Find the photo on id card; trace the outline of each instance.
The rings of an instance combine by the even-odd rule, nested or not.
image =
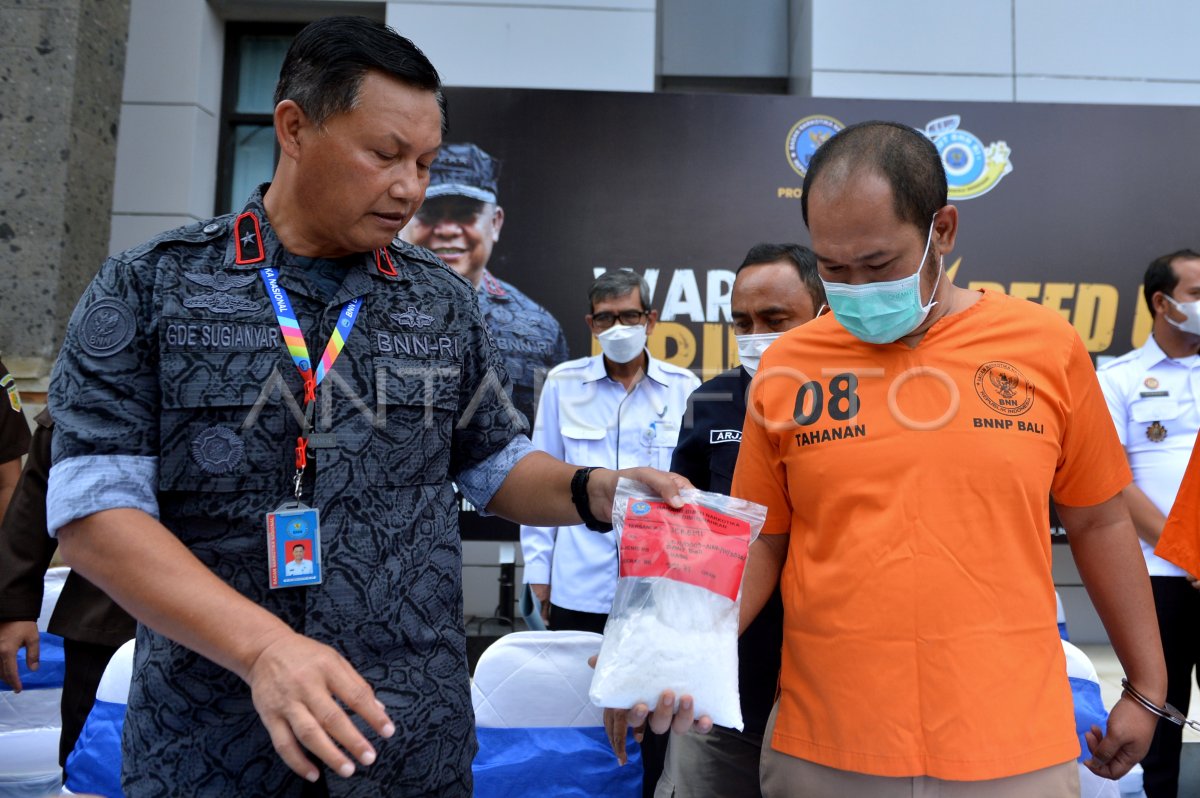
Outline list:
[[[319,518],[317,509],[300,505],[286,505],[269,514],[266,519],[269,574],[270,588],[281,588],[319,584],[321,580]]]

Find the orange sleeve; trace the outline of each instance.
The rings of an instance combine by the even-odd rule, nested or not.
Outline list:
[[[1089,355],[1077,333],[1072,329],[1070,333],[1070,352],[1065,369],[1067,405],[1060,455],[1052,485],[1052,493],[1055,501],[1067,506],[1086,507],[1108,501],[1132,481],[1132,476],[1124,450],[1121,445]]]
[[[1192,453],[1180,487],[1154,553],[1158,556],[1171,562],[1193,575],[1200,574],[1200,504],[1200,439],[1198,439]]]
[[[780,459],[777,438],[766,429],[763,384],[756,379],[752,384],[732,486],[732,495],[766,506],[768,511],[762,534],[784,534],[790,532],[791,508],[786,471]]]

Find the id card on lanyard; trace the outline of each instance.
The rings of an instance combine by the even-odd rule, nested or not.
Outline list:
[[[271,268],[262,268],[260,273],[273,307],[283,338],[304,385],[304,421],[295,449],[294,500],[285,502],[265,516],[268,559],[268,581],[271,588],[290,587],[319,584],[322,580],[320,526],[319,510],[302,502],[302,479],[307,466],[307,452],[313,432],[315,411],[316,389],[340,354],[353,328],[364,298],[359,296],[345,304],[314,373],[306,343],[286,291],[278,282],[278,272]]]

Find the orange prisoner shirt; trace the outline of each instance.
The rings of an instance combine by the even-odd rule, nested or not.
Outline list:
[[[1130,473],[1086,350],[1072,327],[1060,315],[1027,301],[985,291],[973,307],[937,321],[914,350],[903,344],[869,345],[856,340],[829,316],[789,332],[768,350],[753,385],[732,493],[766,505],[769,511],[764,534],[790,534],[782,581],[785,621],[780,707],[773,743],[775,749],[825,766],[883,776],[927,775],[949,780],[991,780],[1069,761],[1078,755],[1070,691],[1057,630],[1048,523],[1048,496],[1067,506],[1089,506],[1108,500],[1130,482]]]
[[[1200,438],[1193,448],[1183,480],[1175,499],[1155,550],[1156,555],[1173,563],[1193,575],[1200,574]]]

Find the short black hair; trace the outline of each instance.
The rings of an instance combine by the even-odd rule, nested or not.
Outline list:
[[[448,130],[447,110],[439,74],[425,55],[413,42],[382,23],[360,16],[335,16],[318,20],[303,28],[291,44],[284,59],[274,97],[275,105],[287,99],[295,101],[308,117],[318,126],[332,116],[349,111],[355,106],[363,78],[368,71],[378,71],[411,86],[434,93],[441,111],[443,134]]]
[[[1144,299],[1153,319],[1156,315],[1152,302],[1155,293],[1160,292],[1170,296],[1178,285],[1179,276],[1173,267],[1173,262],[1178,259],[1200,259],[1200,254],[1190,249],[1185,248],[1157,258],[1152,261],[1147,269],[1144,277],[1143,286]]]
[[[736,274],[748,267],[770,263],[782,260],[788,260],[794,264],[813,302],[813,310],[815,314],[827,301],[823,284],[819,277],[815,253],[807,247],[793,243],[759,243],[752,247],[736,270]]]
[[[292,549],[293,553],[296,548],[305,549],[304,545],[300,543],[297,543],[293,545]]]
[[[640,301],[643,311],[650,311],[650,290],[647,281],[635,272],[628,269],[614,269],[606,272],[596,279],[589,289],[588,295],[590,312],[594,311],[596,303],[600,301],[622,297],[628,294],[636,288],[639,292]]]
[[[820,178],[841,181],[861,171],[873,172],[884,178],[891,187],[895,212],[898,218],[915,226],[923,232],[928,228],[935,213],[948,203],[948,189],[945,169],[936,147],[928,137],[907,125],[884,121],[868,121],[846,127],[821,145],[812,157],[804,179],[801,206],[804,223],[808,226],[808,200],[813,187]]]

